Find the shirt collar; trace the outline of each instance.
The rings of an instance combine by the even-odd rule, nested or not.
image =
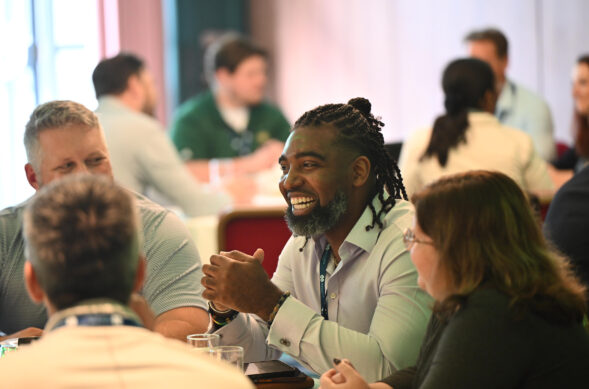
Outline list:
[[[497,118],[491,114],[487,112],[479,111],[468,112],[468,118],[469,126],[475,127],[479,125],[491,124],[492,125],[499,125],[499,122]]]
[[[114,111],[131,112],[135,112],[122,103],[117,97],[110,95],[105,95],[98,98],[98,104],[97,113],[103,110]]]
[[[513,82],[508,79],[506,79],[498,98],[495,111],[496,115],[500,116],[502,112],[507,112],[511,111],[514,102],[516,86]]]
[[[376,243],[380,234],[381,230],[377,224],[367,232],[366,230],[366,226],[372,226],[373,214],[368,204],[365,209],[343,242],[341,247],[343,247],[347,244],[350,244],[363,250],[366,252],[370,252]],[[313,238],[315,242],[315,251],[321,256],[327,242],[325,236],[323,234]],[[372,199],[372,204],[377,214],[382,209],[382,205],[377,195]],[[384,228],[386,228],[386,222],[385,218],[381,216],[381,218]],[[385,192],[385,200],[390,196]]]
[[[61,310],[51,315],[45,327],[44,331],[49,332],[59,323],[68,317],[77,315],[98,314],[118,314],[125,318],[129,318],[141,323],[139,318],[129,307],[125,306],[118,302],[110,299],[92,299],[83,301],[72,307]]]

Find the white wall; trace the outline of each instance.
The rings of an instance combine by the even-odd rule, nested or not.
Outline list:
[[[444,66],[454,58],[467,55],[462,39],[470,30],[488,26],[498,27],[508,36],[510,43],[510,64],[508,72],[513,79],[546,96],[555,117],[557,139],[570,140],[569,128],[572,105],[570,94],[570,70],[579,54],[589,51],[589,2],[582,0],[493,0],[298,0],[294,1],[252,0],[252,35],[272,53],[274,83],[272,94],[292,121],[296,120],[303,112],[320,104],[345,101],[354,96],[367,96],[373,103],[373,113],[383,116],[385,139],[393,141],[402,139],[415,129],[431,125],[435,117],[443,112],[440,78]]]

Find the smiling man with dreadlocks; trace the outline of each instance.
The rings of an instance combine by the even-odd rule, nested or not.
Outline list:
[[[320,374],[329,369],[333,359],[348,356],[358,371],[370,380],[376,380],[415,362],[430,313],[428,297],[417,287],[417,274],[403,243],[403,231],[411,225],[414,212],[407,198],[398,167],[386,154],[381,128],[383,124],[371,114],[370,101],[357,97],[346,104],[323,105],[305,113],[296,123],[279,160],[283,175],[278,185],[287,202],[286,220],[293,234],[280,255],[278,267],[270,281],[259,262],[264,258],[260,248],[251,256],[236,251],[212,256],[210,265],[203,266],[205,291],[203,296],[211,301],[212,330],[222,334],[222,343],[244,345],[246,362],[277,358],[282,350]]]

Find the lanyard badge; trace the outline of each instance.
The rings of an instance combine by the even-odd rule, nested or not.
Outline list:
[[[320,283],[321,305],[321,314],[325,320],[328,320],[328,313],[326,291],[325,284],[326,272],[327,266],[331,257],[331,248],[329,244],[327,244],[324,250],[320,263]]]

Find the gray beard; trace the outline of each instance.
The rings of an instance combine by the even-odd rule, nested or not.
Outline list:
[[[309,214],[300,216],[294,216],[291,205],[286,209],[285,219],[289,228],[294,235],[301,236],[308,238],[323,234],[338,225],[348,208],[348,196],[341,190],[336,192],[334,198],[326,206],[316,205]]]

